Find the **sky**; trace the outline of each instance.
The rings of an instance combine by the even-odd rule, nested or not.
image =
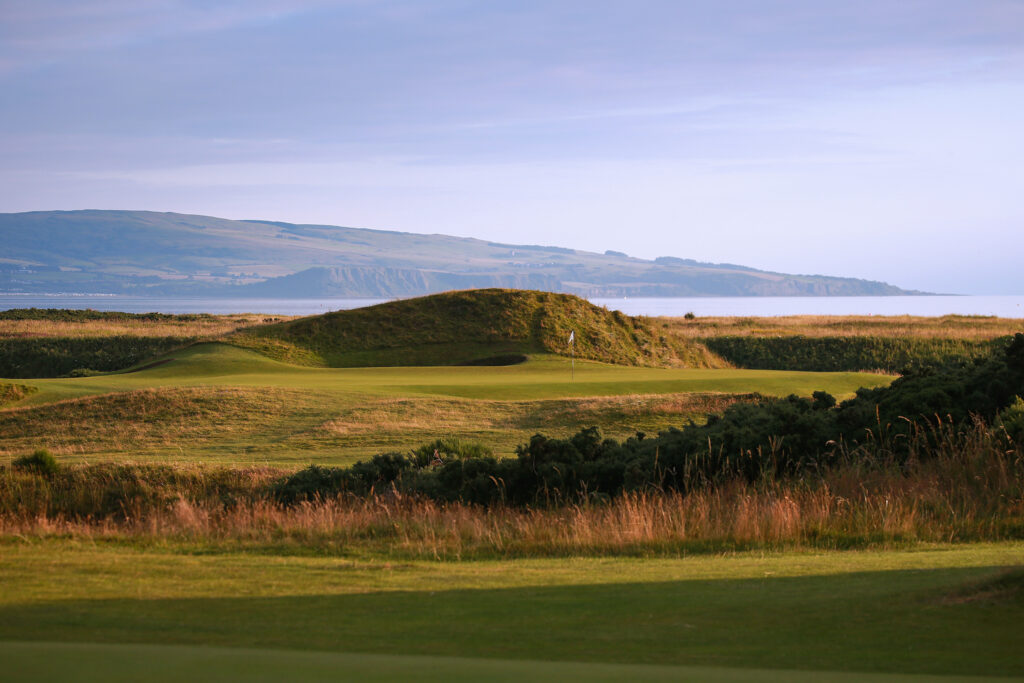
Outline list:
[[[1024,240],[1024,0],[683,1],[278,0],[0,0],[0,212],[88,208],[153,210],[458,235],[498,241],[734,263],[781,272],[862,277],[935,293],[1024,294]]]

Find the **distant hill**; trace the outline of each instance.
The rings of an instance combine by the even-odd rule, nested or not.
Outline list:
[[[232,343],[259,351],[280,360],[333,367],[425,365],[505,365],[525,360],[525,354],[544,353],[570,355],[569,335],[573,331],[575,357],[623,365],[693,367],[721,367],[727,365],[696,342],[666,335],[656,320],[632,317],[602,308],[573,295],[521,290],[490,289],[452,292],[385,303],[369,307],[334,312],[246,330],[231,336]]]
[[[915,294],[881,282],[816,275],[787,275],[727,264],[713,264],[669,256],[647,261],[610,250],[602,254],[557,247],[506,244],[466,238],[318,225],[303,225],[255,220],[241,221],[173,213],[85,210],[0,214],[0,292],[51,293],[113,293],[154,296],[309,297],[407,297],[455,289],[497,287],[566,292],[588,297],[649,296],[810,296]]]

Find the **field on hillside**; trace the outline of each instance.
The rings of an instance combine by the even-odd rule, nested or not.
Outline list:
[[[37,390],[0,413],[0,450],[8,459],[42,446],[71,459],[173,460],[248,463],[350,462],[359,457],[390,450],[405,451],[437,438],[453,435],[485,444],[499,454],[508,455],[534,433],[566,434],[597,424],[610,436],[627,437],[640,430],[652,433],[715,413],[753,393],[779,396],[825,390],[842,398],[862,386],[881,386],[892,379],[882,375],[858,373],[826,373],[622,367],[576,360],[541,355],[521,364],[501,367],[353,368],[338,369],[298,367],[272,360],[251,351],[222,344],[201,344],[170,354],[145,370],[88,377],[18,381],[18,385]]]

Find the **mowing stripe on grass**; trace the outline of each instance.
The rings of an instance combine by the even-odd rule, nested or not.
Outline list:
[[[524,680],[651,681],[687,681],[713,683],[988,683],[1017,679],[967,676],[946,676],[725,668],[721,667],[638,665],[488,659],[413,655],[384,655],[243,649],[194,646],[120,645],[86,643],[0,642],[3,678],[10,683],[64,680],[110,683],[145,680],[151,683],[245,680],[250,681],[520,681]]]

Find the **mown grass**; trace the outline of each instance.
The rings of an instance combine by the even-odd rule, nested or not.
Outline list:
[[[695,558],[530,560],[439,563],[221,553],[195,554],[164,548],[49,542],[6,544],[0,570],[0,638],[5,640],[110,643],[151,643],[340,652],[634,664],[689,665],[790,670],[995,675],[1020,675],[1019,600],[949,603],[943,598],[994,576],[1021,557],[1021,545],[940,546],[915,552],[753,553]]]
[[[992,679],[983,677],[935,676],[757,669],[722,667],[492,659],[430,655],[390,655],[195,646],[0,642],[0,653],[11,681],[62,680],[73,676],[77,681],[109,683],[113,681],[221,681],[230,679],[252,681],[308,680],[335,681],[343,671],[345,679],[364,681],[519,681],[523,680],[652,681],[700,681],[710,683],[932,683],[983,683]]]

